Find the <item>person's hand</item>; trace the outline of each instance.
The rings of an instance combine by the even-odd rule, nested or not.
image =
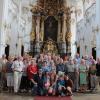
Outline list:
[[[36,81],[34,84],[35,85],[37,85]]]

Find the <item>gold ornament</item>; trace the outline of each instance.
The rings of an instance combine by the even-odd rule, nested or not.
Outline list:
[[[32,31],[30,35],[31,36],[31,40],[34,41],[35,39],[35,32]]]

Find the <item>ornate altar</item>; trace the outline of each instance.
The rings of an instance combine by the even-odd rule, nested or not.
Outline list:
[[[41,52],[41,51],[43,52],[58,53],[58,50],[60,54],[64,54],[72,52],[67,48],[71,47],[70,42],[70,38],[68,37],[72,36],[68,33],[72,33],[70,31],[70,26],[71,12],[69,7],[65,6],[65,1],[68,2],[65,0],[37,0],[37,4],[34,6],[32,6],[31,12],[33,13],[32,28],[31,36],[33,36],[33,40],[35,44],[33,44],[35,47],[33,49],[36,55],[37,54]]]
[[[51,39],[49,39],[44,43],[42,51],[45,53],[49,53],[53,54],[53,53],[57,54],[58,52],[56,43]]]

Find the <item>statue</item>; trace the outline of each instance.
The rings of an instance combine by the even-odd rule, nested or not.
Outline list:
[[[35,39],[35,32],[32,31],[30,35],[32,41],[36,40]]]
[[[57,53],[57,49],[56,45],[53,40],[49,38],[47,42],[46,40],[46,43],[44,45],[43,51],[45,51],[49,53]]]

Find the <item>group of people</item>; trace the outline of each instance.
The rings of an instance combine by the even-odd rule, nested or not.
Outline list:
[[[97,58],[97,61],[93,59],[93,57],[92,56],[88,57],[87,55],[81,58],[80,59],[79,54],[76,54],[74,59],[69,56],[60,57],[60,55],[58,55],[47,53],[49,54],[40,54],[40,55],[33,58],[27,54],[26,53],[23,57],[19,56],[17,57],[9,56],[7,61],[5,54],[1,57],[3,58],[0,58],[0,86],[1,92],[6,86],[9,92],[19,93],[17,92],[27,92],[32,91],[30,92],[34,95],[47,95],[45,96],[52,95],[57,95],[61,96],[72,95],[72,92],[84,92],[88,89],[92,91],[97,90],[100,82],[100,58]]]

